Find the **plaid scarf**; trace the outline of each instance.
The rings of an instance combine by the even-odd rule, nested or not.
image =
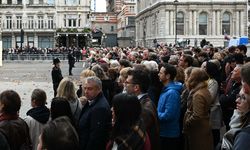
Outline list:
[[[117,150],[142,150],[144,147],[145,142],[146,138],[146,131],[142,125],[142,123],[140,120],[136,125],[131,128],[131,132],[125,135],[122,135],[115,138],[114,140],[117,144],[118,146]],[[112,149],[113,142],[112,140],[112,144],[109,145],[112,146],[107,149]]]

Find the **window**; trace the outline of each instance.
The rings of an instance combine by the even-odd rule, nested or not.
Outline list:
[[[129,17],[128,18],[128,24],[126,25],[129,25],[134,26],[135,24],[135,17],[131,16]]]
[[[17,0],[17,4],[22,4],[22,0]]]
[[[22,16],[17,16],[16,19],[17,17],[17,22],[16,27],[17,29],[21,29],[22,27]]]
[[[78,27],[82,26],[81,25],[81,15],[79,13],[78,18]]]
[[[12,4],[12,0],[7,0],[7,4]]]
[[[65,0],[65,4],[68,5],[78,5],[79,4],[78,0]]]
[[[12,16],[6,16],[7,25],[7,29],[12,29]]]
[[[250,15],[248,15],[248,22],[250,22]],[[250,14],[250,10],[249,9],[248,14]]]
[[[114,26],[111,26],[111,30],[109,31],[113,32],[114,30]]]
[[[29,0],[29,4],[32,4],[30,5],[34,4],[34,1],[33,0]]]
[[[207,35],[207,13],[204,12],[200,14],[199,17],[199,35]]]
[[[34,27],[34,17],[32,16],[28,16],[28,29],[33,29]]]
[[[177,15],[177,23],[176,21],[177,25],[177,35],[184,35],[184,13],[182,12],[178,12]]]
[[[43,29],[44,27],[44,23],[43,20],[44,22],[43,16],[38,16],[38,29]]]
[[[54,37],[44,36],[39,36],[38,39],[38,47],[43,48],[53,48],[54,46],[53,47],[54,43]]]
[[[76,27],[76,19],[68,19],[68,27]]]
[[[96,16],[91,16],[91,21],[95,21],[96,20]]]
[[[222,23],[222,35],[226,34],[230,35],[230,13],[227,12],[223,14]]]
[[[53,29],[53,16],[48,16],[48,29]]]
[[[109,21],[109,16],[105,16],[104,19],[104,21]]]
[[[64,27],[66,27],[66,15],[64,15]]]
[[[0,0],[0,4],[2,4],[2,0]]]
[[[6,36],[8,37],[3,37],[2,39],[3,43],[3,47],[4,49],[11,48],[12,48],[11,44],[12,46],[12,37],[10,36]]]
[[[54,5],[55,4],[55,0],[49,0],[47,1],[48,5]]]
[[[39,4],[43,4],[43,0],[39,0]]]
[[[135,11],[135,7],[133,6],[129,6],[129,12],[134,13]]]

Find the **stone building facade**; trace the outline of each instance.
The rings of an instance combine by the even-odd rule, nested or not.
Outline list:
[[[233,37],[248,36],[248,31],[247,24],[248,26],[247,13],[247,0],[211,0],[207,1],[195,0],[145,0],[137,0],[137,8],[138,12],[136,18],[136,46],[142,46],[151,47],[155,44],[152,42],[156,39],[158,43],[162,42],[168,44],[187,40],[190,40],[190,45],[195,45],[199,46],[200,41],[204,38],[215,46],[224,46],[224,36],[227,35]]]
[[[137,12],[136,9],[136,0],[107,0],[107,11],[110,12],[115,12],[117,15],[117,34],[118,46],[123,47],[128,47],[135,46],[135,17]]]
[[[87,32],[86,28],[90,28],[90,25],[88,17],[90,10],[90,1],[86,0],[0,0],[0,25],[2,33],[3,48],[17,48],[21,46],[23,40],[23,47],[31,47],[48,48],[52,48],[56,46],[63,46],[68,47],[73,46],[78,47],[83,47],[86,43]],[[24,36],[21,36],[21,30],[23,30]]]
[[[117,14],[114,12],[92,12],[90,17],[92,29],[92,42],[93,46],[97,46],[101,45],[103,47],[112,47],[117,46]]]

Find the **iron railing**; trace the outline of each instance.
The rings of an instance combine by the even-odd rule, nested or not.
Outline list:
[[[56,54],[13,54],[9,53],[11,54],[3,54],[3,60],[53,60],[55,58],[59,58],[61,60],[67,60],[67,55],[69,54],[62,54],[64,53]]]

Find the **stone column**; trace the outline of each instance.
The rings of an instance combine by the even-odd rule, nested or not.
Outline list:
[[[197,19],[197,12],[195,10],[193,13],[194,17],[193,15],[194,20],[193,18],[194,26],[193,24],[194,28],[193,27],[194,31],[194,33],[193,31],[194,35],[197,35],[197,22],[198,24]]]
[[[16,41],[14,33],[12,33],[12,43],[11,47],[14,48],[16,48]]]
[[[243,36],[245,35],[244,30],[245,25],[243,19],[244,21],[244,12],[242,11],[240,11],[240,27],[241,25],[240,30],[240,35]]]
[[[215,35],[220,35],[220,11],[217,11],[217,19],[216,17],[217,23],[217,34]]]
[[[192,11],[190,11],[189,14],[189,32],[188,30],[189,34],[189,35],[193,35],[193,18]]]
[[[208,31],[207,32],[209,33],[207,34],[211,36],[212,34],[212,17],[208,17]]]
[[[23,47],[29,46],[28,45],[28,36],[26,32],[24,32],[24,36]]]
[[[213,11],[212,18],[212,35],[217,35],[216,28],[216,11]]]
[[[240,31],[239,33],[240,27],[239,28],[240,25],[240,20],[239,15],[239,11],[236,11],[236,35],[239,36]]]
[[[170,30],[170,25],[169,20],[170,22],[170,16],[169,18],[170,12],[168,11],[166,11],[166,34],[167,36],[170,35],[169,28]]]
[[[175,26],[174,17],[174,12],[172,11],[170,11],[170,21],[169,19],[170,23],[170,35],[174,35],[174,24]]]
[[[37,33],[34,33],[34,47],[38,47],[38,38]]]

